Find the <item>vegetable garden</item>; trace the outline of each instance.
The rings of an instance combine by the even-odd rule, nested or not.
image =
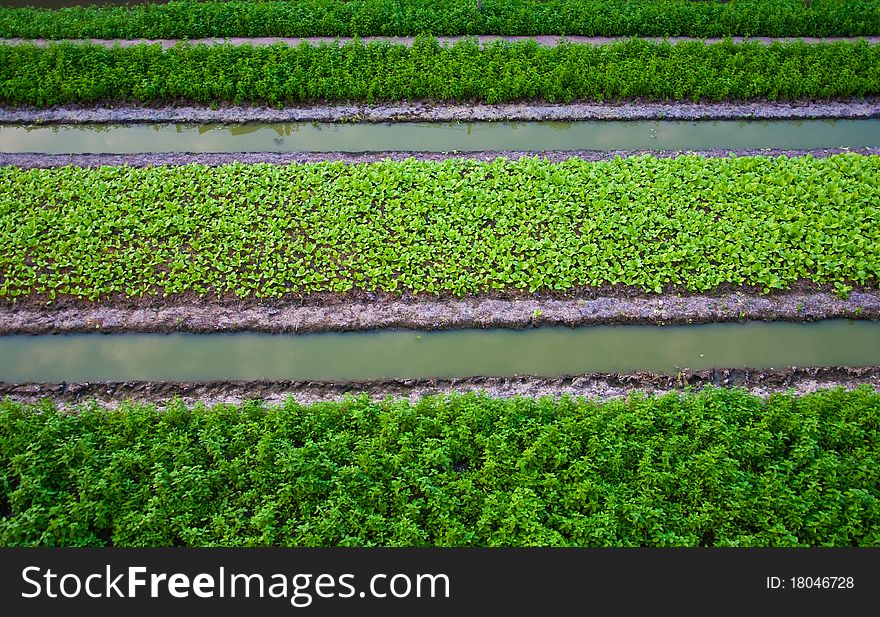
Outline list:
[[[638,97],[650,100],[703,100],[757,99],[786,100],[861,97],[880,94],[880,46],[861,41],[812,44],[797,42],[783,44],[686,42],[674,44],[634,40],[598,46],[565,43],[547,48],[532,42],[496,42],[484,47],[470,40],[443,46],[434,38],[420,38],[411,46],[382,42],[287,46],[282,43],[263,48],[249,45],[193,45],[182,43],[165,52],[159,45],[107,48],[103,46],[63,43],[46,46],[0,44],[0,103],[45,106],[60,104],[123,101],[153,104],[167,102],[288,104],[315,101],[385,101],[416,100],[501,102],[523,100],[555,102],[623,100]]]
[[[76,414],[58,413],[50,403],[34,406],[0,402],[0,512],[0,543],[7,545],[138,546],[196,545],[381,546],[563,545],[594,546],[875,546],[880,544],[880,395],[870,390],[830,391],[801,397],[775,396],[766,399],[720,388],[697,395],[633,398],[624,402],[595,403],[568,399],[493,399],[485,396],[429,397],[415,403],[358,399],[307,406],[291,403],[268,409],[256,403],[191,410],[177,402],[160,412],[153,407],[127,404],[113,410],[85,406]]]
[[[880,277],[880,157],[841,154],[824,159],[745,157],[723,159],[639,157],[592,163],[573,159],[559,164],[530,159],[481,163],[466,160],[386,162],[360,165],[337,163],[136,168],[0,170],[4,278],[0,290],[3,300],[69,297],[97,300],[115,295],[196,294],[261,298],[318,293],[378,292],[461,295],[497,291],[573,293],[585,287],[621,286],[658,293],[664,290],[705,291],[728,285],[783,289],[802,281],[834,285],[844,294],[854,285],[876,285]]]
[[[879,546],[880,540],[880,350],[871,345],[880,312],[880,144],[866,127],[880,118],[880,10],[863,0],[491,0],[304,0],[273,2],[175,0],[166,4],[41,9],[0,7],[0,123],[13,125],[16,143],[0,148],[0,347],[10,351],[0,375],[0,546]],[[76,373],[61,354],[37,350],[41,335],[71,334],[112,344],[102,333],[177,332],[179,345],[256,325],[275,344],[316,332],[358,330],[347,341],[375,338],[375,328],[506,328],[602,325],[613,338],[624,321],[645,330],[720,321],[839,319],[798,327],[798,342],[759,367],[721,359],[673,332],[666,370],[625,363],[623,372],[568,374],[561,368],[524,375],[516,367],[440,375],[436,356],[411,375],[277,373],[187,381],[183,375],[145,377],[119,356],[116,377]],[[281,129],[269,150],[205,149],[210,123],[230,123],[247,135],[257,123],[311,123],[315,134],[349,122],[433,122],[444,113],[456,120],[546,123],[542,130],[567,130],[550,122],[613,120],[637,138],[625,145],[602,137],[563,149],[528,143],[517,151],[403,147],[376,153],[355,136],[338,151],[306,147]],[[666,143],[647,125],[672,118],[682,122],[848,120],[824,127],[834,139],[791,146],[767,129],[759,146],[694,145],[674,126]],[[66,126],[100,122],[81,150],[39,148]],[[173,147],[152,149],[124,131],[162,121]],[[568,346],[550,344],[541,354],[561,356],[600,353],[560,327]],[[406,358],[395,332],[375,355],[392,364]],[[311,363],[359,356],[345,347],[305,354]],[[824,326],[836,327],[834,355],[813,353]],[[419,353],[444,332],[409,336],[407,353]],[[253,37],[335,37],[339,40],[258,40]],[[525,36],[527,40],[480,39],[470,35]],[[373,370],[382,363],[361,353],[359,362]],[[46,381],[26,376],[48,365]],[[623,37],[566,41],[560,36]],[[141,339],[147,350],[163,333]]]
[[[804,10],[803,0],[652,0],[637,2],[626,0],[484,0],[478,13],[472,0],[301,0],[276,2],[175,0],[166,4],[132,5],[128,7],[103,6],[70,8],[56,11],[0,7],[0,37],[67,39],[90,38],[145,38],[358,36],[471,35],[487,34],[520,35],[659,36],[725,37],[730,36],[880,36],[880,16],[871,0],[813,0],[810,10]]]

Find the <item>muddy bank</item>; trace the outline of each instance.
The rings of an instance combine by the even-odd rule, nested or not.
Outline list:
[[[498,42],[519,43],[533,40],[538,46],[553,47],[564,43],[595,46],[619,43],[635,39],[657,43],[699,42],[713,44],[729,41],[739,44],[747,42],[767,45],[775,43],[788,44],[799,42],[810,44],[821,44],[862,41],[872,45],[880,44],[880,37],[745,37],[739,36],[726,38],[710,37],[601,37],[544,35],[536,36],[467,35],[461,36],[442,36],[432,37],[442,46],[451,46],[466,40],[477,42],[481,47]],[[356,39],[349,37],[226,37],[195,38],[185,41],[190,44],[211,46],[226,45],[263,47],[277,44],[296,46],[304,43],[310,45],[344,45],[357,40],[364,44],[374,43],[412,46],[416,39],[410,36],[395,37],[383,36],[367,36]],[[159,45],[166,50],[185,42],[179,39],[92,39],[64,39],[65,43],[98,45],[109,48],[142,45]],[[17,45],[34,45],[43,47],[61,42],[60,40],[9,38],[0,40],[0,44]]]
[[[635,392],[657,395],[689,389],[698,390],[709,386],[740,387],[760,396],[791,391],[800,394],[836,387],[855,388],[865,384],[880,391],[880,367],[850,368],[796,368],[768,371],[720,369],[665,375],[649,373],[597,373],[548,379],[532,377],[398,380],[338,383],[291,381],[269,382],[101,382],[66,384],[31,383],[27,384],[0,383],[0,396],[28,402],[51,398],[66,406],[94,401],[112,407],[125,400],[160,403],[179,398],[189,405],[200,403],[211,405],[223,403],[238,404],[246,400],[258,399],[270,404],[280,403],[290,398],[304,404],[341,399],[347,396],[366,394],[374,399],[405,398],[414,401],[429,395],[481,391],[496,397],[528,396],[532,397],[569,395],[600,399],[611,399],[625,397]]]
[[[792,157],[803,156],[822,158],[842,153],[854,153],[864,155],[880,155],[880,148],[771,149],[715,149],[707,150],[616,150],[610,151],[588,150],[535,151],[424,152],[393,151],[362,153],[334,152],[302,152],[282,153],[260,152],[220,153],[83,154],[0,153],[0,166],[14,166],[24,169],[38,168],[120,166],[144,167],[195,164],[217,166],[237,163],[254,164],[258,163],[285,164],[339,161],[351,164],[370,163],[386,160],[401,161],[412,158],[424,161],[440,161],[453,158],[483,161],[492,161],[499,157],[515,160],[525,157],[537,157],[554,162],[577,158],[589,161],[599,161],[645,155],[667,158],[689,155],[709,157],[748,156]]]
[[[827,291],[783,292],[765,296],[755,293],[731,293],[714,296],[700,295],[613,296],[558,299],[527,296],[512,299],[476,298],[437,300],[415,300],[380,298],[374,300],[301,304],[297,302],[243,303],[236,304],[201,302],[161,304],[162,298],[144,299],[144,305],[115,306],[98,304],[45,307],[0,304],[0,334],[33,334],[103,332],[111,333],[132,332],[158,333],[177,332],[201,333],[247,331],[277,333],[337,332],[397,328],[428,330],[464,328],[521,328],[548,325],[580,326],[606,324],[652,324],[663,325],[762,320],[812,321],[833,318],[880,319],[880,291],[853,291],[846,301]]]
[[[216,108],[189,105],[152,107],[118,104],[60,106],[48,108],[0,106],[0,123],[118,123],[133,122],[226,123],[307,121],[324,122],[380,122],[529,121],[628,120],[823,119],[843,118],[856,119],[880,118],[880,97],[870,97],[865,99],[785,102],[761,101],[712,103],[627,101],[605,103],[579,102],[567,104],[551,104],[540,102],[524,102],[489,105],[481,103],[468,104],[430,101],[377,104],[317,104],[282,108],[222,105]]]

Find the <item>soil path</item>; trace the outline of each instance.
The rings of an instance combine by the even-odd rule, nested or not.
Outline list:
[[[283,107],[221,105],[216,107],[186,105],[153,107],[119,104],[57,106],[48,108],[0,106],[0,124],[91,123],[204,123],[295,122],[462,122],[485,121],[575,121],[598,120],[700,120],[855,119],[880,118],[880,97],[869,97],[864,99],[784,102],[770,101],[694,102],[646,102],[637,100],[605,103],[585,102],[561,103],[526,102],[495,104],[422,101],[372,104],[319,104]]]
[[[563,300],[528,297],[516,299],[473,298],[457,300],[410,300],[378,299],[371,301],[332,302],[325,304],[274,303],[245,305],[202,303],[179,304],[159,298],[147,300],[140,306],[89,305],[48,308],[7,304],[0,306],[0,335],[93,332],[221,332],[250,331],[276,333],[347,331],[399,328],[427,330],[466,328],[520,328],[548,325],[576,326],[606,324],[685,324],[755,320],[811,321],[834,318],[880,319],[880,291],[858,290],[844,300],[829,292],[789,292],[766,295],[735,293],[715,296],[699,295],[684,296],[660,295],[645,297],[601,297]]]
[[[589,161],[598,161],[644,155],[666,158],[688,155],[708,157],[747,156],[810,156],[822,158],[842,153],[880,156],[880,148],[829,148],[804,150],[762,149],[731,149],[658,151],[652,150],[622,150],[606,151],[584,150],[539,151],[420,152],[416,151],[392,151],[361,153],[331,152],[301,152],[281,153],[259,152],[219,153],[84,154],[0,153],[0,166],[16,166],[23,169],[64,167],[70,165],[78,167],[119,166],[125,165],[137,167],[195,164],[210,166],[226,165],[238,162],[247,164],[266,163],[281,165],[297,163],[311,163],[325,161],[340,161],[350,164],[372,163],[387,160],[400,161],[412,158],[424,161],[439,161],[456,158],[484,161],[492,161],[499,157],[515,160],[525,157],[537,157],[555,162],[578,158]]]
[[[872,45],[880,44],[880,37],[732,37],[728,38],[668,37],[597,37],[546,35],[540,36],[518,36],[481,35],[477,36],[445,36],[433,37],[442,45],[453,45],[463,40],[476,40],[482,47],[499,41],[512,42],[533,41],[539,45],[548,47],[566,43],[586,45],[606,45],[636,39],[654,42],[668,42],[672,44],[687,42],[702,42],[711,44],[727,41],[738,43],[746,42],[764,44],[802,42],[810,44],[818,44],[849,41],[864,41]],[[395,37],[368,36],[357,39],[350,37],[217,37],[189,39],[189,43],[196,45],[219,45],[223,44],[265,46],[280,44],[295,46],[304,43],[311,45],[332,44],[341,45],[356,40],[366,43],[382,42],[410,46],[416,41],[415,37]],[[141,44],[160,44],[164,50],[183,42],[178,39],[64,39],[65,42],[94,44],[109,47],[128,47]],[[20,45],[25,44],[44,46],[60,42],[59,40],[10,38],[0,40],[0,44]]]
[[[402,380],[336,383],[321,382],[116,382],[65,384],[0,384],[0,396],[26,402],[36,402],[46,398],[54,399],[64,408],[93,401],[111,408],[126,400],[161,404],[178,397],[190,406],[200,403],[210,406],[218,404],[240,404],[247,400],[259,399],[269,404],[279,404],[290,398],[304,404],[341,399],[346,396],[366,394],[373,399],[406,398],[412,401],[431,395],[480,391],[495,397],[527,396],[532,397],[571,395],[599,399],[623,398],[637,392],[656,395],[702,389],[709,386],[740,387],[760,396],[790,392],[802,394],[839,386],[850,389],[864,385],[880,391],[880,367],[852,368],[799,368],[770,371],[734,370],[711,370],[670,375],[646,373],[616,374],[602,373],[546,379],[533,377]]]

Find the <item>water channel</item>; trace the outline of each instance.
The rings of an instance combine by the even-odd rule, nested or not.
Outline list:
[[[520,330],[505,329],[430,331],[388,330],[367,332],[275,335],[251,333],[211,334],[144,334],[18,335],[0,337],[0,382],[59,382],[148,380],[165,381],[214,380],[316,380],[339,381],[390,378],[408,378],[533,375],[549,377],[590,372],[621,372],[644,371],[673,373],[680,369],[739,368],[779,368],[791,366],[880,366],[880,322],[829,320],[813,323],[759,322],[674,326],[632,326],[544,327]]]
[[[175,152],[204,153],[241,152],[333,152],[429,151],[433,152],[510,150],[515,151],[588,150],[658,150],[761,149],[765,148],[803,149],[880,146],[880,120],[672,121],[500,122],[440,123],[341,123],[337,124],[302,122],[267,124],[151,124],[0,125],[0,153],[82,154],[87,153],[125,154]]]

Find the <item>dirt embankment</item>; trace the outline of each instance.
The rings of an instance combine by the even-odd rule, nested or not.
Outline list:
[[[750,37],[737,36],[727,38],[709,37],[614,37],[543,35],[533,36],[463,35],[433,37],[442,46],[451,46],[466,40],[477,42],[481,47],[499,42],[520,43],[531,41],[542,47],[553,47],[564,43],[595,46],[626,42],[636,38],[643,41],[676,44],[684,42],[699,42],[707,44],[715,44],[727,41],[739,44],[748,43],[767,45],[776,43],[785,44],[797,43],[822,44],[841,42],[864,41],[871,45],[880,44],[880,37],[873,36],[857,37]],[[289,46],[308,45],[332,45],[341,46],[356,41],[366,44],[374,43],[412,46],[416,39],[411,36],[392,37],[386,36],[367,36],[358,38],[317,36],[313,37],[215,37],[187,39],[187,44],[212,46],[223,45],[249,45],[260,47],[280,44]],[[142,45],[159,45],[166,50],[184,42],[180,39],[91,39],[65,39],[65,43],[98,45],[109,48]],[[34,45],[43,47],[61,42],[61,40],[9,38],[0,40],[0,44],[15,45]]]
[[[27,402],[36,402],[49,397],[66,407],[94,401],[111,408],[123,401],[163,403],[178,397],[189,405],[239,404],[244,401],[258,399],[270,404],[280,403],[290,398],[303,404],[340,399],[348,396],[365,394],[374,399],[405,398],[413,401],[431,395],[480,391],[495,397],[579,396],[597,399],[616,399],[638,392],[655,395],[701,389],[709,386],[740,387],[760,396],[789,392],[800,394],[836,387],[854,388],[866,385],[880,391],[880,367],[860,368],[796,368],[768,371],[728,369],[687,372],[676,375],[662,375],[650,373],[600,373],[554,378],[540,378],[524,376],[509,378],[483,377],[460,379],[387,380],[343,383],[291,381],[266,382],[100,382],[69,384],[0,384],[0,396]]]
[[[880,97],[869,97],[864,99],[784,102],[759,100],[744,102],[648,102],[636,100],[619,102],[551,104],[536,101],[496,104],[423,101],[371,104],[317,104],[285,107],[245,106],[221,105],[216,107],[184,105],[147,107],[120,103],[61,106],[46,108],[0,106],[0,124],[16,123],[29,124],[62,123],[227,123],[307,121],[312,122],[416,122],[529,121],[627,120],[656,120],[857,119],[880,118]]]
[[[506,299],[477,297],[454,300],[409,300],[389,298],[346,301],[344,297],[322,303],[275,302],[263,303],[221,303],[201,302],[179,303],[159,298],[132,299],[129,305],[88,304],[51,307],[0,304],[0,334],[36,334],[100,332],[221,332],[250,331],[274,333],[349,331],[400,328],[427,330],[465,328],[520,328],[548,325],[580,326],[606,324],[686,324],[756,320],[812,321],[833,318],[880,319],[880,291],[861,290],[852,292],[846,301],[827,291],[797,291],[763,295],[755,293],[731,293],[714,296],[700,295],[613,296],[558,299],[527,296]]]
[[[693,155],[714,158],[733,156],[758,156],[779,157],[811,156],[821,158],[843,153],[854,153],[864,155],[880,155],[880,148],[770,149],[715,149],[707,150],[618,150],[608,151],[586,150],[534,151],[426,152],[391,151],[363,153],[333,152],[298,152],[282,153],[260,152],[216,153],[154,153],[132,154],[52,154],[30,153],[0,153],[0,166],[15,166],[23,169],[64,167],[69,165],[79,167],[122,166],[143,167],[197,164],[208,166],[228,165],[236,162],[247,164],[266,163],[282,165],[331,161],[341,161],[349,164],[372,163],[387,160],[400,161],[412,158],[424,161],[440,161],[453,158],[492,162],[499,157],[515,160],[525,157],[538,157],[555,163],[574,158],[590,161],[602,161],[648,154],[660,158],[671,158],[687,155]]]

